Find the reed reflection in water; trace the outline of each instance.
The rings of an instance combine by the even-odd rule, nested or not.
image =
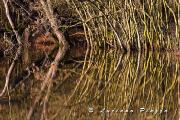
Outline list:
[[[91,51],[84,61],[78,61],[69,64],[65,64],[59,68],[57,77],[55,78],[50,97],[47,115],[49,119],[57,120],[64,119],[76,119],[80,120],[91,119],[99,119],[97,120],[106,119],[114,120],[133,119],[153,119],[162,120],[166,119],[168,120],[179,119],[180,113],[180,109],[179,107],[180,103],[179,86],[180,82],[179,65],[180,61],[174,55],[166,53],[151,53],[153,52],[137,54],[121,54],[120,52],[112,50],[104,51]],[[1,110],[0,118],[5,119],[7,118],[18,119],[26,118],[27,113],[34,99],[33,99],[39,88],[40,82],[35,80],[35,79],[32,75],[23,85],[28,86],[31,88],[25,87],[22,92],[22,87],[17,87],[15,91],[10,93],[12,100],[14,95],[21,95],[27,92],[29,93],[17,102],[12,101],[12,104],[7,104],[1,103],[0,112]],[[34,115],[34,119],[39,119],[42,107],[40,103]],[[4,62],[1,66],[1,76],[4,76],[5,65]],[[15,71],[22,71],[20,67],[17,66]],[[23,66],[19,62],[18,66]],[[1,78],[1,82],[5,79]],[[13,73],[17,75],[17,72]]]
[[[118,53],[114,54],[113,51],[108,52],[106,51],[100,51],[91,59],[92,63],[91,66],[86,65],[88,70],[81,74],[84,75],[77,85],[75,90],[71,96],[68,105],[71,104],[76,112],[76,114],[82,114],[77,109],[79,105],[81,105],[80,110],[82,110],[82,108],[89,109],[91,113],[88,115],[91,117],[108,119],[130,119],[134,118],[143,119],[178,119],[179,84],[178,80],[180,79],[179,70],[179,61],[170,54],[164,53],[165,54],[151,53],[137,54],[129,55],[131,54],[123,55]]]

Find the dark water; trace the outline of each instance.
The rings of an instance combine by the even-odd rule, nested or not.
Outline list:
[[[122,54],[114,50],[108,50],[104,51],[100,50],[98,51],[90,51],[88,55],[82,59],[83,58],[71,58],[67,57],[59,66],[57,76],[53,79],[53,83],[50,95],[46,109],[46,118],[49,120],[91,120],[95,119],[100,120],[121,120],[125,119],[129,120],[133,119],[146,120],[178,120],[180,116],[180,73],[179,69],[180,65],[180,59],[169,53],[156,53],[148,52],[150,53],[132,54],[133,53]],[[5,120],[18,120],[25,119],[39,91],[43,81],[43,76],[45,76],[54,53],[53,52],[49,58],[46,52],[34,50],[26,50],[21,58],[19,59],[11,76],[9,91],[0,99],[0,119]],[[0,83],[1,91],[4,86],[5,81],[5,77],[12,60],[12,57],[1,58],[0,65]],[[41,101],[36,107],[32,119],[39,120],[41,117],[43,107],[43,103]],[[25,68],[30,67],[29,71]],[[30,70],[30,76],[28,73]]]

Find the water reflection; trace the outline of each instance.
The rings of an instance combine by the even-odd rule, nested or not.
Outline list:
[[[108,50],[104,51],[98,50],[100,51],[91,51],[85,60],[79,59],[71,59],[71,62],[63,61],[58,70],[58,74],[53,82],[53,86],[48,108],[48,119],[78,119],[82,120],[87,119],[110,119],[114,120],[133,119],[178,119],[180,114],[179,105],[180,105],[179,86],[180,82],[179,65],[180,61],[171,54],[165,53],[151,53],[153,52],[138,54],[121,54],[120,52],[113,50]],[[11,101],[8,101],[9,97],[8,96],[0,99],[0,118],[5,119],[9,118],[18,119],[26,118],[29,109],[41,85],[42,81],[38,81],[36,77],[32,74],[29,78],[19,83],[9,92]],[[24,72],[26,68],[22,61],[25,60],[29,67],[32,63],[32,60],[22,59],[19,62],[13,72],[12,81]],[[5,75],[10,63],[5,57],[0,63],[1,84],[0,85],[3,89]],[[34,115],[34,119],[40,119],[42,106],[40,103]],[[41,74],[47,70],[47,68],[41,65],[37,66]],[[44,57],[37,57],[40,63],[44,63]],[[28,53],[31,55],[24,55],[34,57],[34,53]]]

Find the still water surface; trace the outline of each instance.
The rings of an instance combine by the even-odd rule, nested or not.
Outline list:
[[[156,53],[148,52],[150,53],[132,54],[133,53],[122,54],[113,50],[108,50],[104,51],[101,50],[97,51],[91,51],[87,57],[83,58],[71,58],[67,57],[59,66],[58,72],[56,76],[53,80],[53,85],[51,91],[50,96],[46,110],[46,116],[48,120],[128,120],[134,119],[145,120],[178,120],[180,116],[180,59],[169,53]],[[0,98],[0,119],[5,120],[18,120],[25,119],[39,91],[49,64],[52,58],[46,58],[47,54],[33,50],[23,52],[25,52],[18,61],[11,77],[10,88],[8,93],[4,97]],[[5,81],[5,77],[12,60],[11,56],[0,59],[0,88],[2,91]],[[40,102],[34,113],[32,119],[40,120],[43,106]],[[26,69],[30,66],[29,70]]]

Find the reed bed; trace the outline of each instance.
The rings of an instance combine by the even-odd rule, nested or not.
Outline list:
[[[170,1],[166,0],[148,1],[140,0],[126,0],[122,1],[110,0],[106,1],[102,0],[95,1],[87,0],[54,0],[52,1],[55,14],[61,26],[58,26],[63,30],[67,28],[78,25],[83,25],[84,29],[87,34],[87,40],[90,47],[97,49],[100,47],[108,47],[119,48],[124,51],[131,50],[141,51],[142,50],[179,50],[179,30],[180,20],[179,16],[180,10],[180,5],[179,0],[174,0]],[[29,20],[28,16],[32,19],[29,15],[31,12],[36,10],[39,15],[39,20],[42,16],[41,9],[37,9],[36,6],[29,5],[29,10],[25,11],[24,8],[17,7],[18,2],[15,2],[9,6],[12,7],[11,11],[16,28],[21,32],[25,28],[29,25],[25,22]],[[11,30],[8,24],[6,19],[2,16],[4,16],[2,4],[0,4],[1,8],[1,18],[0,17],[1,26],[6,28],[7,30]],[[27,20],[23,17],[28,13]],[[68,23],[64,23],[61,21],[69,21]]]
[[[112,47],[119,48],[123,50],[139,50],[137,51],[146,50],[176,50],[179,46],[179,5],[180,5],[178,0],[169,1],[165,0],[151,1],[129,0],[119,1],[112,0],[108,1],[98,0],[99,1],[84,0],[80,1],[76,0],[67,1],[68,5],[76,10],[78,14],[80,19],[82,22],[89,37],[96,38],[94,39],[89,39],[90,46],[95,48],[100,47],[104,47],[108,45]]]
[[[149,52],[150,51],[160,51],[179,50],[179,30],[180,20],[179,16],[180,10],[180,1],[176,0],[171,1],[163,0],[152,1],[128,0],[121,1],[113,0],[100,0],[96,1],[88,0],[53,0],[53,7],[55,8],[64,5],[63,9],[68,9],[67,11],[76,17],[69,23],[59,26],[59,29],[64,30],[70,27],[78,25],[83,26],[88,46],[85,58],[83,61],[79,61],[79,66],[74,65],[59,69],[58,70],[58,76],[53,84],[52,90],[50,95],[49,104],[47,115],[49,119],[59,119],[57,118],[71,119],[75,118],[79,119],[92,118],[96,119],[109,118],[117,119],[120,117],[123,119],[129,119],[129,117],[140,118],[172,119],[177,118],[179,109],[177,108],[179,91],[179,61],[171,61],[172,55],[161,55],[161,53]],[[26,82],[28,88],[24,89],[23,85],[21,85],[23,90],[19,89],[14,93],[17,95],[17,91],[19,90],[20,95],[26,91],[30,94],[25,100],[25,106],[23,103],[21,111],[17,109],[9,109],[3,110],[3,114],[15,119],[24,118],[32,102],[35,93],[37,93],[39,89],[39,82],[36,81]],[[103,109],[112,111],[113,110],[139,109],[141,107],[152,109],[167,109],[169,112],[165,114],[159,114],[155,115],[149,114],[135,114],[127,112],[123,113],[114,113],[110,114],[107,111],[102,114],[100,113]],[[33,115],[34,119],[40,117],[41,103],[37,108],[38,111]],[[17,75],[21,70],[22,66],[18,64],[14,71]],[[140,51],[137,53],[129,52],[125,56],[121,51]],[[89,114],[88,110],[89,108],[93,108],[94,112]],[[55,17],[60,17],[59,22],[62,20],[62,15]],[[19,31],[24,27],[20,26]],[[5,21],[4,20],[1,16],[1,21]],[[63,13],[62,9],[59,13]],[[17,26],[21,19],[17,22]],[[35,78],[29,78],[34,80]]]

